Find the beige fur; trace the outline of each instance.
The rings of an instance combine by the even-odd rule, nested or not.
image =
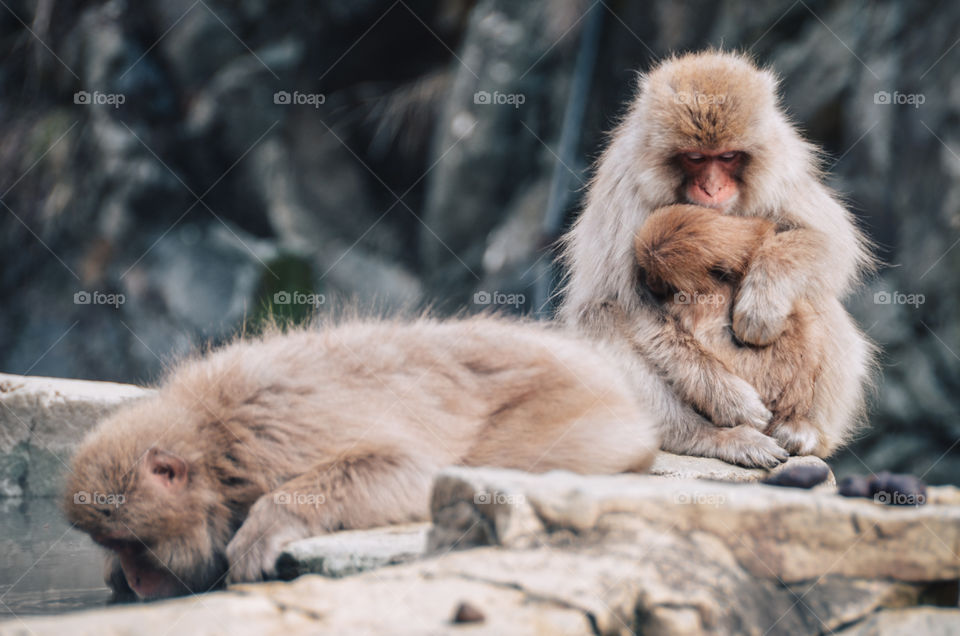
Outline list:
[[[725,52],[707,51],[666,60],[640,79],[638,93],[598,164],[584,210],[564,241],[564,258],[568,273],[559,314],[563,320],[586,333],[621,344],[622,360],[638,395],[660,416],[664,448],[676,452],[707,455],[746,465],[773,466],[787,456],[775,440],[761,433],[772,418],[756,389],[704,350],[692,334],[671,320],[637,278],[632,240],[652,210],[684,201],[684,177],[676,162],[678,152],[732,150],[744,152],[748,160],[740,177],[740,189],[728,212],[739,216],[764,218],[774,223],[778,231],[760,245],[737,291],[732,310],[732,330],[740,342],[765,347],[780,337],[795,306],[804,298],[820,312],[828,349],[815,388],[811,420],[824,439],[817,452],[826,456],[849,438],[859,419],[874,349],[839,303],[871,260],[863,238],[837,196],[822,182],[814,148],[802,139],[777,105],[776,79],[770,72],[758,69],[748,58]],[[710,404],[708,421],[690,406]]]
[[[768,346],[756,347],[739,343],[732,337],[730,316],[736,291],[762,244],[774,235],[774,224],[764,219],[725,215],[713,209],[690,205],[673,205],[653,211],[634,239],[641,279],[661,301],[668,314],[704,348],[706,355],[712,355],[735,374],[754,386],[773,417],[763,432],[775,438],[786,451],[796,454],[826,454],[831,443],[811,421],[814,393],[827,345],[823,324],[810,301],[800,297],[787,319],[783,333]],[[714,417],[713,402],[694,405]]]
[[[646,470],[658,446],[653,418],[644,412],[604,347],[545,325],[481,317],[458,321],[351,321],[339,326],[301,330],[233,343],[208,355],[181,363],[160,386],[157,395],[121,409],[92,432],[75,455],[65,498],[68,519],[118,555],[107,574],[116,588],[126,582],[142,596],[165,596],[209,589],[228,574],[236,582],[273,576],[276,557],[286,541],[345,528],[360,528],[425,519],[432,477],[446,464],[489,465],[535,471],[564,469],[588,474]],[[113,507],[74,502],[75,492],[122,494],[126,501]]]

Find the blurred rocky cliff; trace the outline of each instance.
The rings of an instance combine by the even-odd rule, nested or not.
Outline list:
[[[141,382],[155,378],[169,359],[197,343],[225,337],[273,308],[294,317],[353,298],[396,306],[534,311],[542,308],[555,232],[544,220],[548,207],[568,221],[576,211],[589,168],[631,88],[635,72],[671,51],[716,46],[748,50],[784,76],[784,103],[809,136],[825,147],[834,185],[847,196],[886,265],[849,303],[864,328],[884,350],[869,432],[839,460],[838,473],[885,468],[915,472],[934,482],[957,481],[960,474],[960,212],[960,8],[951,3],[876,1],[687,2],[452,0],[224,1],[204,0],[72,2],[12,0],[0,9],[0,299],[0,369],[9,372]],[[597,46],[580,47],[594,28]],[[582,104],[584,118],[568,117]]]

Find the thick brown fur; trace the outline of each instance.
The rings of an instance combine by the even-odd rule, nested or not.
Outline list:
[[[638,278],[632,237],[656,208],[689,202],[689,182],[680,165],[683,154],[736,151],[743,158],[736,174],[737,193],[725,204],[727,215],[768,219],[778,230],[761,242],[732,300],[732,332],[741,343],[765,347],[780,338],[797,303],[805,299],[818,311],[826,348],[814,394],[811,418],[823,441],[814,452],[825,457],[849,439],[863,415],[863,400],[874,351],[840,303],[872,261],[866,242],[837,196],[823,183],[815,148],[802,139],[778,105],[776,77],[769,71],[758,69],[748,57],[725,52],[709,51],[667,59],[641,78],[637,94],[597,165],[584,210],[563,242],[567,274],[559,316],[580,331],[621,346],[621,361],[638,394],[659,417],[665,450],[710,456],[749,466],[773,466],[788,457],[782,446],[793,441],[764,435],[772,416],[755,387],[732,372],[668,313]]]
[[[347,528],[361,528],[426,519],[431,479],[444,465],[488,465],[534,471],[564,469],[588,474],[646,470],[659,445],[654,419],[642,409],[605,349],[586,339],[540,324],[479,317],[460,321],[415,320],[411,321],[353,320],[336,326],[295,330],[237,342],[180,364],[160,385],[155,395],[120,409],[91,432],[74,457],[65,494],[66,515],[73,524],[116,553],[108,565],[108,582],[147,598],[203,591],[219,585],[227,574],[235,582],[273,576],[277,553],[291,540]]]
[[[782,334],[769,346],[757,347],[739,343],[732,333],[731,316],[734,296],[756,253],[775,232],[774,224],[764,219],[725,215],[713,209],[691,205],[673,205],[653,211],[634,239],[641,280],[662,300],[670,316],[699,341],[706,350],[736,375],[754,386],[773,417],[764,432],[777,438],[786,450],[794,454],[824,453],[828,442],[810,422],[815,388],[825,351],[826,340],[816,311],[808,300],[801,298],[788,316]]]

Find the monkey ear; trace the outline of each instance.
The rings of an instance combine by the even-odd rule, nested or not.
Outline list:
[[[183,459],[172,453],[154,447],[149,450],[144,461],[144,465],[148,478],[166,489],[176,492],[181,490],[186,484],[188,472],[188,465]]]

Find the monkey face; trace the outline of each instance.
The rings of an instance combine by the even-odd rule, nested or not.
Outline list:
[[[73,525],[109,551],[113,557],[107,576],[108,583],[118,592],[117,586],[124,583],[140,599],[161,598],[208,590],[220,583],[226,571],[225,537],[219,547],[213,539],[207,517],[211,502],[204,500],[203,475],[192,474],[187,460],[160,446],[148,446],[145,450],[129,440],[95,435],[84,442],[74,459],[64,502],[65,515]],[[141,422],[139,418],[155,415],[146,408],[135,405],[111,418]]]
[[[700,148],[679,153],[677,163],[683,175],[681,198],[686,202],[727,211],[736,203],[740,190],[741,177],[746,160],[743,152],[736,150],[727,150],[719,152],[705,151]]]
[[[776,145],[784,123],[776,108],[776,80],[772,74],[755,68],[747,59],[733,55],[708,52],[667,61],[642,80],[637,105],[631,115],[640,134],[638,141],[647,159],[660,166],[657,177],[663,182],[669,183],[673,194],[673,200],[657,199],[657,204],[686,203],[709,207],[726,212],[749,203],[749,190],[769,177],[763,170],[757,171],[756,166],[770,163],[768,148]]]

